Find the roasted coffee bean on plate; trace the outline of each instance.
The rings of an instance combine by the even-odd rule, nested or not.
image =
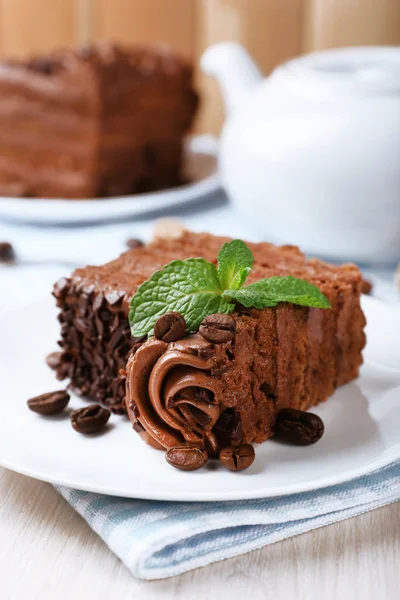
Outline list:
[[[80,433],[87,434],[98,432],[106,425],[110,417],[110,411],[97,404],[95,404],[73,411],[70,416],[72,425],[75,430]]]
[[[0,242],[0,263],[8,264],[14,262],[16,257],[12,244],[8,242]]]
[[[58,351],[56,351],[47,355],[46,360],[47,365],[52,369],[55,370],[59,367],[62,361],[62,352]]]
[[[139,248],[144,246],[144,242],[139,239],[135,238],[131,238],[126,241],[126,246],[131,249],[134,249]]]
[[[315,443],[320,440],[324,432],[324,424],[320,417],[312,413],[290,408],[286,408],[279,411],[275,427],[275,436],[279,439],[297,445],[307,445]]]
[[[236,327],[235,321],[231,315],[223,314],[213,314],[204,318],[199,328],[199,332],[203,338],[212,343],[225,343],[234,339]]]
[[[64,390],[58,390],[60,391],[49,392],[32,398],[27,401],[29,409],[41,415],[54,415],[63,411],[66,407],[70,399],[70,395]]]
[[[186,324],[185,320],[181,314],[177,312],[168,312],[161,316],[156,322],[154,328],[154,334],[157,339],[166,342],[173,342],[182,339],[186,332]]]
[[[204,449],[183,444],[171,448],[167,450],[165,457],[168,463],[172,466],[180,470],[189,471],[193,471],[201,468],[208,462],[208,452]]]
[[[249,444],[242,444],[238,446],[227,446],[220,451],[219,457],[222,464],[228,469],[232,471],[241,471],[251,466],[255,458],[255,452],[253,447]]]

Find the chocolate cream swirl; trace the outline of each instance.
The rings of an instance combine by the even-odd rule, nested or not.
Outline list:
[[[211,373],[221,364],[221,356],[224,351],[221,345],[217,348],[205,340],[198,334],[189,336],[178,342],[168,343],[152,338],[147,341],[129,358],[127,366],[127,389],[126,402],[128,414],[135,429],[145,441],[154,447],[167,449],[185,442],[206,446],[211,452],[218,452],[218,441],[213,429],[225,408],[222,402],[222,388],[220,379]]]

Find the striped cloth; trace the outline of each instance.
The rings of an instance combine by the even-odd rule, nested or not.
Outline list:
[[[358,478],[346,483],[311,492],[267,499],[230,502],[165,502],[124,499],[57,487],[61,494],[100,536],[109,547],[125,564],[136,577],[149,580],[171,577],[192,569],[251,551],[295,535],[355,516],[400,500],[400,460],[369,475]]]

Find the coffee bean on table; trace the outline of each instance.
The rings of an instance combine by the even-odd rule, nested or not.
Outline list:
[[[139,239],[133,238],[126,240],[126,246],[131,249],[135,249],[144,246],[144,242]]]
[[[70,395],[64,390],[57,391],[46,393],[32,398],[27,401],[29,409],[41,415],[54,415],[63,411],[67,405],[70,399]]]
[[[0,263],[4,263],[5,264],[14,262],[16,257],[15,254],[13,247],[10,242],[0,242]]]
[[[324,432],[324,424],[320,417],[312,413],[290,408],[284,408],[278,414],[275,429],[275,434],[278,439],[297,445],[307,445],[316,443],[322,436]]]
[[[72,426],[78,433],[88,434],[100,431],[107,423],[111,414],[109,410],[104,408],[97,404],[94,404],[87,407],[73,411],[70,417]]]
[[[168,312],[160,317],[156,322],[154,328],[154,334],[157,339],[166,342],[170,342],[177,341],[186,335],[186,324],[185,320],[181,314],[177,312]]]
[[[212,343],[222,343],[230,341],[234,338],[236,329],[235,321],[231,315],[223,314],[214,314],[204,318],[199,328],[199,332],[203,338]]]
[[[46,358],[47,365],[52,369],[55,370],[59,367],[62,361],[62,352],[57,352],[57,351],[49,354]]]
[[[208,452],[204,449],[183,444],[167,450],[165,457],[168,463],[172,466],[180,470],[191,471],[199,469],[207,463],[208,457]]]
[[[251,466],[255,458],[255,452],[253,447],[249,444],[242,444],[236,447],[228,446],[221,450],[219,456],[221,463],[228,469],[232,471],[241,471]]]

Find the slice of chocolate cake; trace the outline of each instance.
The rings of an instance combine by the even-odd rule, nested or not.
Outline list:
[[[128,194],[178,185],[182,180],[182,148],[183,136],[191,125],[197,106],[197,96],[192,85],[192,71],[189,65],[165,49],[149,48],[128,49],[105,43],[98,43],[78,51],[61,51],[26,62],[12,61],[0,63],[0,195],[76,199]]]
[[[332,308],[325,310],[281,302],[275,307],[260,310],[237,305],[232,315],[236,334],[228,341],[216,344],[197,333],[169,343],[151,338],[147,341],[132,339],[128,322],[129,304],[139,285],[172,260],[200,256],[215,264],[219,249],[227,239],[210,235],[186,232],[178,239],[156,241],[149,245],[130,250],[114,261],[103,266],[78,269],[70,277],[57,283],[53,291],[60,309],[62,361],[58,369],[58,378],[69,377],[72,385],[79,392],[105,404],[118,412],[124,411],[125,385],[125,367],[129,352],[136,345],[127,364],[127,405],[130,418],[148,442],[158,447],[168,447],[179,442],[205,440],[211,446],[225,439],[262,442],[271,435],[277,412],[285,406],[305,410],[329,397],[337,387],[357,377],[362,358],[365,319],[360,307],[361,274],[355,265],[333,266],[317,260],[307,260],[298,248],[291,246],[277,247],[267,243],[248,244],[254,256],[254,266],[245,284],[274,276],[292,275],[317,286],[329,300]]]

